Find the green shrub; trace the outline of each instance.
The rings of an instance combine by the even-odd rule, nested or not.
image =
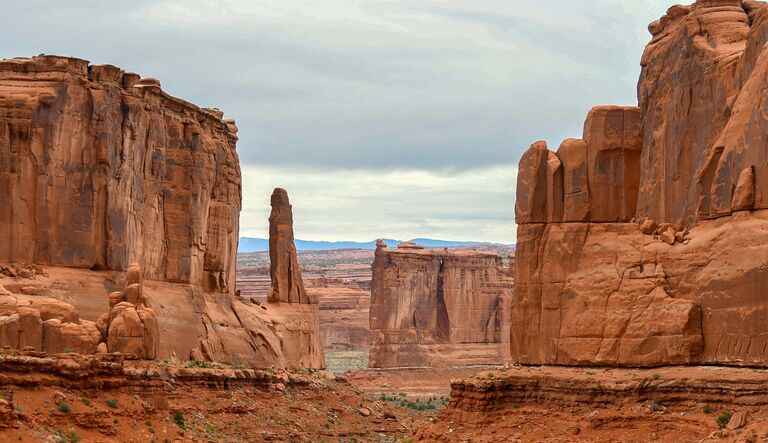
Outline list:
[[[663,410],[664,409],[663,404],[663,399],[659,398],[655,398],[650,402],[649,407],[650,411],[653,412],[658,412]]]
[[[72,443],[76,443],[80,441],[80,438],[74,429],[71,429],[66,436],[68,441]]]
[[[179,428],[184,429],[186,428],[186,424],[185,419],[182,413],[181,412],[177,412],[173,415],[173,419]]]
[[[57,404],[57,409],[61,412],[67,414],[69,414],[71,411],[71,407],[68,403],[62,402]]]
[[[116,409],[119,407],[118,401],[115,399],[108,399],[110,400],[106,400],[105,403],[109,408]]]
[[[215,425],[210,423],[206,425],[206,432],[210,434],[213,433],[217,433],[221,430]]]
[[[432,410],[436,410],[438,407],[433,404],[428,402],[422,402],[419,400],[414,401],[404,400],[400,400],[400,406],[406,408],[418,411]]]
[[[653,379],[655,380],[659,380],[661,377],[662,376],[658,373],[654,373],[653,375]]]
[[[91,407],[93,406],[93,402],[88,398],[84,398],[86,397],[82,398],[81,397],[81,402],[85,405],[89,407]]]
[[[710,414],[712,412],[712,408],[708,405],[705,405],[703,408],[703,413],[708,414]]]
[[[716,419],[717,424],[722,428],[723,427],[728,424],[733,414],[729,412],[725,412],[720,414],[719,414]]]

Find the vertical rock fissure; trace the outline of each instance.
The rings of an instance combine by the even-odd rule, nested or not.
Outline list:
[[[450,341],[451,333],[450,328],[450,324],[445,297],[445,266],[444,259],[440,257],[439,264],[439,269],[437,279],[436,297],[437,315],[436,334],[439,340],[445,343]]]

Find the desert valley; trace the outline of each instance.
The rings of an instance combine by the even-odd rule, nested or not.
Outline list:
[[[241,165],[241,125],[218,108],[202,107],[167,93],[159,79],[74,57],[44,54],[0,60],[0,433],[8,441],[81,442],[541,442],[768,442],[768,168],[768,3],[750,0],[698,0],[690,5],[674,5],[647,27],[651,38],[642,55],[636,105],[599,105],[586,110],[582,135],[552,144],[534,139],[517,164],[514,208],[517,243],[467,242],[446,245],[377,240],[368,248],[298,250],[295,235],[310,216],[278,182],[260,200],[269,213],[266,251],[238,253],[244,224],[249,223],[247,169]],[[339,222],[357,214],[338,213]]]

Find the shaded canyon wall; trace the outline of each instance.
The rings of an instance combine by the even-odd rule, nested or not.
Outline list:
[[[373,273],[370,314],[372,343],[369,360],[369,367],[417,367],[451,365],[496,364],[502,361],[503,322],[504,308],[512,286],[512,280],[499,255],[479,252],[450,252],[446,250],[424,249],[415,245],[403,244],[396,249],[389,250],[381,241],[376,250],[372,267]]]

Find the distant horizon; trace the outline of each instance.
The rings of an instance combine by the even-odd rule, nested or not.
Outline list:
[[[375,249],[377,240],[382,240],[391,248],[397,247],[398,243],[411,241],[428,248],[451,247],[489,246],[506,247],[515,247],[515,244],[504,244],[495,242],[447,240],[415,237],[411,239],[395,239],[387,237],[365,241],[341,241],[311,240],[295,239],[294,242],[298,251],[321,251],[345,249],[366,249],[370,250]],[[258,237],[240,237],[238,245],[238,253],[244,253],[265,252],[269,250],[269,242],[268,238]]]
[[[310,238],[301,238],[295,237],[295,241],[314,242],[337,243],[351,242],[358,243],[366,243],[378,240],[395,240],[403,242],[406,241],[422,240],[439,241],[459,243],[495,244],[502,245],[514,245],[514,242],[507,243],[488,240],[470,240],[451,238],[447,239],[428,236],[418,236],[410,238],[406,238],[398,239],[397,236],[379,236],[372,238],[357,239],[347,238],[341,240],[331,239],[333,240]],[[251,239],[268,240],[268,235],[262,236],[240,235],[238,239]]]

